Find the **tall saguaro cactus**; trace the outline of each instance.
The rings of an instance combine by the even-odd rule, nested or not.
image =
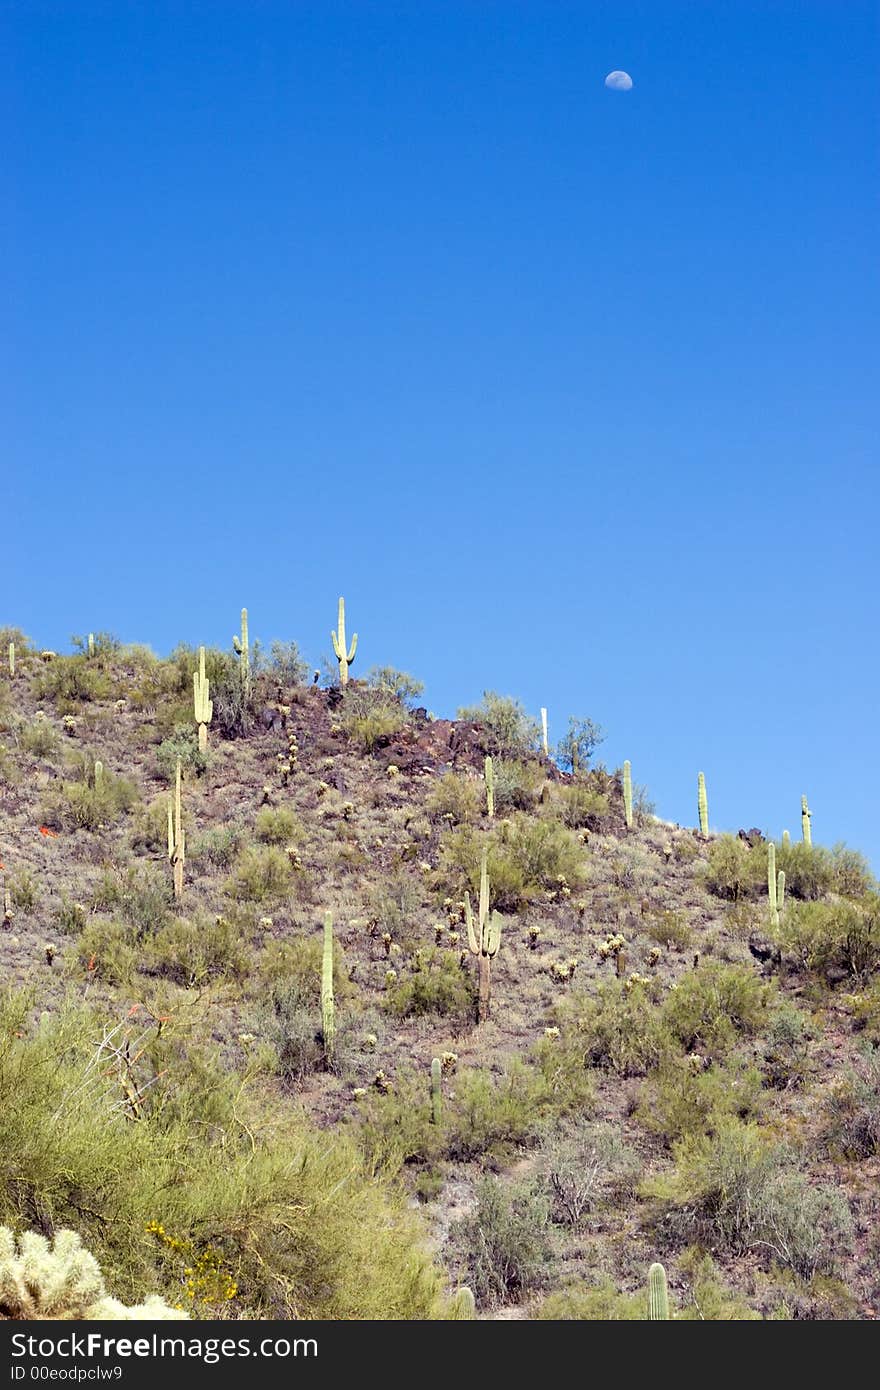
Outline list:
[[[648,1320],[670,1320],[666,1273],[662,1264],[655,1262],[650,1266],[648,1276],[649,1305]]]
[[[168,801],[168,858],[172,865],[173,877],[173,890],[175,899],[182,898],[185,858],[185,834],[182,821],[181,786],[182,772],[181,760],[178,759],[176,765],[174,798]]]
[[[494,768],[491,756],[486,756],[484,764],[484,770],[487,804],[487,814],[490,818],[494,818],[495,812],[495,795]]]
[[[701,836],[708,837],[709,833],[709,823],[706,784],[704,773],[701,770],[698,775],[698,809],[700,830]]]
[[[777,875],[777,912],[781,913],[784,907],[785,891],[785,884],[786,880],[785,871],[780,869]]]
[[[811,812],[809,808],[806,795],[802,795],[802,834],[803,842],[808,846],[812,846],[811,829]]]
[[[431,1085],[432,1123],[438,1127],[442,1121],[442,1064],[440,1058],[434,1057],[431,1064]]]
[[[338,610],[338,630],[331,633],[334,652],[339,664],[340,678],[340,684],[344,687],[348,681],[348,668],[354,662],[358,638],[357,633],[353,634],[350,650],[347,649],[345,626],[345,617],[344,598],[340,596]]]
[[[778,925],[779,921],[777,885],[776,854],[775,844],[771,841],[768,846],[768,895],[772,925]]]
[[[200,751],[204,753],[207,749],[208,737],[207,725],[211,722],[213,710],[213,703],[209,698],[209,682],[205,672],[205,646],[199,646],[199,668],[193,675],[194,693],[194,716],[198,726],[198,746]]]
[[[15,675],[15,643],[11,641],[8,647],[8,658],[9,674],[11,679],[14,679]]]
[[[335,1048],[335,1005],[333,983],[333,916],[329,911],[324,918],[324,939],[322,965],[321,996],[322,1029],[325,1058],[328,1066],[333,1063]]]
[[[241,634],[233,636],[233,647],[240,660],[240,674],[242,690],[246,700],[250,695],[250,674],[248,616],[247,608],[242,608],[241,613]]]
[[[631,765],[630,760],[625,760],[623,766],[623,788],[625,819],[628,828],[632,828],[633,820],[632,786]]]
[[[481,859],[480,891],[478,913],[475,919],[471,906],[469,893],[465,893],[465,917],[470,952],[477,957],[478,969],[478,1023],[490,1018],[491,962],[499,950],[501,931],[501,917],[497,911],[489,912],[489,887],[486,849],[484,848]]]
[[[540,713],[541,713],[542,733],[542,744],[544,756],[549,758],[548,726],[547,709],[542,707]]]

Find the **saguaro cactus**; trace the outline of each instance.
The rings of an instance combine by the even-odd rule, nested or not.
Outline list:
[[[803,841],[807,846],[811,846],[812,842],[811,835],[811,812],[809,808],[806,795],[802,796],[802,833]]]
[[[204,753],[207,749],[208,737],[207,725],[211,722],[213,710],[213,703],[209,698],[209,682],[205,672],[205,646],[199,646],[199,663],[198,670],[193,673],[194,697],[194,717],[198,725],[198,746],[200,751]]]
[[[789,848],[791,841],[790,832],[785,828],[782,833],[782,843],[784,847]]]
[[[246,699],[250,695],[250,686],[249,638],[248,633],[248,611],[244,607],[241,611],[241,636],[233,636],[233,647],[240,659],[240,675],[242,689]]]
[[[15,643],[11,641],[8,647],[8,658],[9,674],[11,679],[14,679],[15,675]]]
[[[623,766],[623,790],[625,817],[627,827],[632,829],[633,819],[631,764],[629,760],[625,760]]]
[[[542,707],[540,713],[541,713],[542,733],[542,743],[544,756],[549,758],[548,728],[547,709]]]
[[[486,756],[484,766],[484,772],[486,789],[487,805],[487,813],[490,818],[493,818],[495,813],[495,803],[494,794],[495,790],[494,775],[494,768],[491,756]]]
[[[432,1112],[432,1123],[438,1127],[442,1121],[442,1064],[440,1058],[434,1057],[431,1064],[431,1090]]]
[[[777,875],[777,912],[781,913],[784,907],[785,889],[785,884],[786,878],[784,870],[780,869]]]
[[[102,761],[96,759],[94,764],[93,773],[94,786],[96,790],[100,789],[103,780],[104,768]]]
[[[322,964],[321,997],[322,1029],[325,1058],[328,1066],[333,1062],[335,1047],[335,1005],[333,985],[333,921],[332,914],[328,912],[324,920],[324,940]]]
[[[168,810],[168,857],[172,865],[173,875],[173,890],[175,899],[182,898],[185,858],[185,835],[182,822],[181,787],[181,759],[176,762],[175,787],[173,802],[169,797]]]
[[[771,920],[774,925],[778,925],[779,920],[777,894],[776,848],[772,840],[768,846],[768,892]]]
[[[345,626],[345,617],[344,598],[340,596],[338,608],[338,630],[331,633],[334,652],[339,664],[340,678],[340,684],[344,687],[348,681],[348,668],[354,662],[357,646],[358,637],[356,632],[352,639],[350,650],[347,649]]]
[[[476,1316],[476,1308],[474,1294],[468,1286],[461,1286],[454,1295],[450,1303],[449,1316],[451,1320],[473,1320]]]
[[[698,809],[700,830],[701,836],[708,837],[709,831],[709,823],[706,784],[704,773],[701,770],[698,775]]]
[[[491,961],[499,950],[501,931],[501,918],[497,911],[489,913],[489,889],[486,848],[481,858],[480,892],[478,914],[476,920],[472,911],[469,893],[465,893],[465,917],[470,952],[478,958],[478,1023],[488,1019],[490,1015]]]
[[[95,647],[94,634],[90,632],[87,637],[87,654],[89,659],[94,658],[95,652]]]
[[[650,1266],[648,1276],[649,1303],[648,1320],[670,1320],[666,1273],[662,1264],[655,1262]]]

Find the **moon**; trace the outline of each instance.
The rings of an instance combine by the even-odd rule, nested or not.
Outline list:
[[[620,70],[614,70],[607,75],[605,79],[605,87],[616,91],[629,91],[633,86],[633,82],[631,77],[627,72]]]

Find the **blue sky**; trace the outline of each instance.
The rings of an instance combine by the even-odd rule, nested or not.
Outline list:
[[[816,839],[861,847],[880,870],[877,599],[877,9],[862,0],[610,3],[293,3],[27,3],[0,3],[0,116],[5,134],[0,270],[6,328],[0,346],[5,512],[1,618],[62,649],[73,632],[107,629],[165,652],[180,639],[228,645],[244,603],[256,636],[296,639],[315,662],[327,651],[339,592],[360,638],[359,667],[388,662],[422,677],[431,709],[445,715],[490,687],[550,710],[552,737],[573,713],[602,723],[608,764],[628,758],[664,817],[694,823],[697,770],[706,771],[713,826],[799,830],[800,793],[809,794]],[[619,67],[634,77],[631,92],[607,91],[604,76]]]

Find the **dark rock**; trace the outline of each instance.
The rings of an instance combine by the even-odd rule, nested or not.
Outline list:
[[[761,830],[754,827],[746,831],[741,828],[738,833],[738,838],[742,840],[752,848],[763,842],[765,838]]]

